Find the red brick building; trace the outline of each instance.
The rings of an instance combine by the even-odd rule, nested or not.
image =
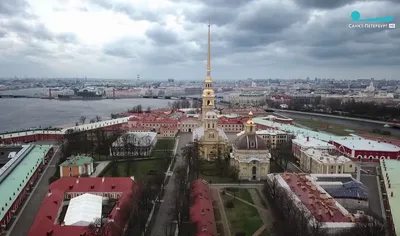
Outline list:
[[[65,202],[77,196],[88,193],[117,200],[115,205],[106,217],[108,221],[108,227],[111,229],[107,235],[122,235],[126,228],[130,213],[134,203],[133,199],[137,192],[137,186],[133,178],[116,178],[112,177],[106,178],[91,178],[62,178],[54,182],[50,185],[49,190],[43,201],[35,220],[30,229],[28,236],[73,236],[88,235],[88,226],[78,226],[64,225],[63,222],[59,222],[59,213]]]
[[[335,140],[328,142],[333,145],[342,153],[346,155],[351,158],[359,160],[379,161],[379,159],[400,159],[400,147],[392,144],[386,143],[379,141],[370,140],[361,138],[359,139],[349,139]]]
[[[211,194],[211,190],[208,184],[202,180],[198,179],[192,183],[191,192],[191,200],[192,204],[190,210],[190,221],[194,228],[194,235],[199,236],[217,236],[217,231],[214,213]]]

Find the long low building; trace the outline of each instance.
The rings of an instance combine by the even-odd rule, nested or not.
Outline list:
[[[157,142],[157,133],[153,132],[127,132],[120,137],[111,145],[110,150],[110,156],[118,156],[122,157],[135,156],[150,156],[153,149]]]
[[[353,228],[355,224],[357,216],[351,213],[346,209],[323,188],[321,186],[321,182],[337,182],[333,177],[339,177],[339,175],[323,175],[325,176],[325,180],[320,179],[316,176],[306,174],[290,173],[285,173],[281,174],[269,174],[267,181],[273,187],[275,182],[277,187],[284,189],[290,198],[304,215],[309,217],[309,222],[310,228],[318,222],[321,224],[321,228],[326,230],[328,234],[335,234],[343,230]],[[352,178],[347,175],[342,175],[342,179],[344,176],[350,180]],[[328,176],[332,179],[326,179]]]
[[[339,139],[330,141],[330,143],[336,147],[340,152],[354,159],[363,160],[378,161],[381,159],[396,159],[394,160],[400,159],[400,147],[395,145],[378,141],[371,140],[365,139],[361,137],[354,137],[347,139]]]
[[[400,235],[400,173],[400,161],[396,160],[390,160],[380,159],[380,167],[382,174],[381,178],[381,182],[383,182],[384,191],[383,196],[384,204],[386,211],[386,216],[389,228],[389,229],[393,235],[398,236]]]
[[[122,235],[124,233],[134,202],[132,201],[137,189],[137,185],[133,178],[127,177],[123,177],[117,178],[113,177],[103,178],[73,178],[65,177],[54,182],[49,186],[49,190],[45,197],[33,223],[30,229],[28,236],[71,236],[90,235],[89,224],[100,223],[95,220],[101,218],[102,223],[108,227],[107,233],[103,236]],[[103,209],[109,209],[109,212],[102,212]],[[108,206],[103,208],[104,204],[109,204]]]
[[[213,207],[211,189],[207,183],[203,180],[199,179],[193,182],[191,188],[191,194],[190,221],[192,225],[193,229],[194,235],[199,236],[217,236],[217,230]]]
[[[1,206],[0,213],[0,234],[5,231],[7,226],[24,200],[27,194],[36,182],[39,176],[39,174],[52,156],[53,154],[53,149],[51,145],[37,145],[31,144],[20,146],[22,147],[0,170],[0,202]]]

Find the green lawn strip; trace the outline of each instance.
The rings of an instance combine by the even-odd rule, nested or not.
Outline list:
[[[370,129],[366,127],[365,129],[356,127],[337,124],[324,122],[320,120],[299,119],[295,119],[294,122],[307,127],[316,131],[321,131],[330,133],[341,136],[346,136],[350,134],[362,135],[363,134],[381,138],[399,138],[399,136],[395,134],[387,135],[372,132],[372,129]],[[383,126],[381,130],[384,130]]]
[[[226,188],[225,190],[229,193],[248,202],[252,204],[254,204],[254,203],[251,196],[249,191],[247,190],[249,189],[237,188]]]
[[[136,180],[137,179],[141,179],[144,176],[148,174],[150,170],[157,171],[161,170],[162,166],[162,161],[164,160],[141,160],[139,161],[135,161],[119,162],[115,163],[116,167],[115,167],[117,169],[116,173],[118,173],[118,176],[113,176],[114,177],[125,177],[134,176]],[[104,174],[104,176],[112,176],[112,170],[114,167],[110,166]]]
[[[175,139],[158,139],[156,144],[154,148],[154,150],[173,150],[175,145]]]
[[[247,235],[253,235],[263,224],[258,212],[257,209],[236,199],[234,201],[232,196],[224,195],[223,198],[225,209],[226,215],[229,222],[230,229],[233,236],[238,232],[243,232]],[[234,208],[226,208],[226,202],[232,200],[234,204]]]
[[[202,179],[203,179],[208,182],[212,181],[212,183],[231,183],[233,182],[231,178],[227,177],[223,177],[216,175],[209,176],[211,175],[205,175],[201,173],[199,173],[199,178]]]

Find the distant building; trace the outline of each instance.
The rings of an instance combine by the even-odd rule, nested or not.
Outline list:
[[[333,174],[354,173],[356,169],[356,164],[348,158],[342,155],[338,155],[336,150],[329,151],[327,150],[323,150],[315,148],[310,148],[306,149],[302,149],[301,151],[299,160],[300,164],[299,166],[304,172],[316,174]]]
[[[213,201],[212,197],[211,190],[208,184],[202,180],[198,179],[193,182],[191,187],[190,202],[191,200],[190,215],[190,222],[192,226],[193,235],[198,236],[218,236],[214,212]]]
[[[70,157],[65,161],[59,165],[60,171],[60,177],[76,177],[85,176],[85,175],[89,176],[94,172],[93,159],[93,158],[86,156],[74,156]]]
[[[110,156],[116,157],[118,156],[122,157],[137,156],[150,156],[153,149],[157,142],[157,133],[153,132],[127,132],[120,137],[111,145],[110,150]]]
[[[39,177],[39,174],[53,155],[53,149],[51,145],[39,145],[32,144],[28,145],[23,145],[21,149],[0,169],[0,205],[2,206],[0,209],[0,235],[3,233],[19,208],[24,202],[25,198]]]
[[[233,105],[239,107],[245,107],[254,106],[256,107],[265,105],[266,101],[266,97],[265,94],[258,92],[244,92],[246,93],[237,94],[233,94],[229,96],[229,102]]]
[[[108,226],[109,232],[104,236],[123,235],[127,226],[127,221],[134,203],[132,199],[137,190],[137,185],[133,178],[126,177],[114,178],[116,177],[102,178],[70,178],[66,177],[55,181],[49,186],[49,190],[44,199],[29,232],[28,236],[37,236],[41,235],[62,236],[89,235],[88,225],[94,223],[95,219],[100,218],[103,224]],[[102,207],[106,204],[110,204],[111,207]],[[104,213],[104,209],[111,209]]]
[[[4,145],[0,144],[0,167],[4,166],[7,162],[15,156],[23,147],[22,145],[16,144]]]

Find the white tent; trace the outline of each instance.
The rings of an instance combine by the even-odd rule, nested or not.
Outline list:
[[[92,223],[96,221],[96,219],[101,218],[102,210],[102,198],[103,197],[87,193],[71,199],[65,216],[64,221],[65,225],[82,226],[87,226]]]

